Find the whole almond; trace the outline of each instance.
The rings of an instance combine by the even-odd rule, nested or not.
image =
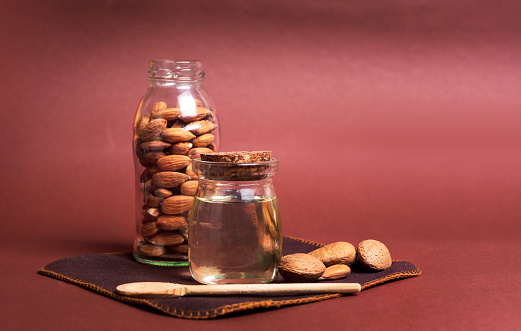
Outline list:
[[[159,228],[157,226],[156,222],[147,222],[142,224],[141,230],[140,232],[143,237],[148,238],[155,236],[159,232]]]
[[[196,193],[198,186],[199,181],[197,180],[188,180],[182,184],[180,188],[181,194],[189,196],[194,196]]]
[[[197,147],[204,147],[209,145],[210,144],[214,142],[215,136],[212,134],[208,133],[197,137],[192,141],[194,146]]]
[[[142,244],[138,246],[137,250],[139,254],[146,256],[153,257],[157,257],[162,255],[166,253],[166,249],[162,246],[159,246],[147,244]]]
[[[196,137],[195,136],[195,135],[189,131],[182,128],[167,128],[169,129],[164,129],[164,131],[162,131],[162,139],[171,143],[184,142],[188,141]]]
[[[194,196],[176,195],[171,197],[164,199],[161,204],[161,209],[164,214],[172,215],[179,214],[187,211],[191,209],[193,202]]]
[[[158,197],[162,198],[166,198],[171,196],[173,195],[172,191],[169,190],[164,188],[158,188],[160,189],[156,189],[153,194]]]
[[[212,131],[216,128],[216,124],[210,121],[206,120],[201,120],[203,121],[198,121],[192,122],[188,124],[183,128],[188,131],[189,131],[195,135],[197,136],[202,135],[208,133]]]
[[[382,242],[372,239],[368,239],[363,241],[359,243],[357,250],[357,259],[363,267],[372,270],[384,270],[388,268],[392,265],[392,259],[390,253],[388,249]]]
[[[152,151],[163,150],[168,148],[172,145],[171,144],[160,140],[154,140],[146,142],[145,142],[139,145],[139,149],[140,148],[145,151]]]
[[[200,155],[204,153],[212,153],[213,151],[207,148],[203,147],[195,147],[197,148],[193,148],[188,152],[187,156],[191,158],[191,159],[195,159],[200,158]]]
[[[165,129],[167,125],[167,121],[164,119],[153,119],[144,127],[141,133],[140,138],[142,141],[148,141],[157,140],[161,135]]]
[[[158,217],[157,222],[158,227],[164,230],[178,230],[188,226],[188,221],[185,216],[175,215],[162,215]]]
[[[342,242],[340,241],[324,246],[313,251],[308,254],[317,258],[323,262],[326,267],[336,264],[352,265],[356,259],[356,252],[355,247],[351,244],[347,242]]]
[[[149,239],[149,242],[155,245],[168,246],[178,245],[183,243],[185,240],[185,238],[177,232],[170,232],[164,231]]]
[[[193,146],[193,144],[189,142],[179,142],[172,145],[169,150],[169,153],[173,155],[185,155]]]
[[[344,264],[336,264],[330,266],[326,268],[320,279],[327,280],[341,279],[346,277],[350,274],[351,270],[350,267]]]
[[[205,118],[208,115],[209,111],[207,108],[203,107],[198,107],[194,110],[195,109],[190,109],[190,111],[183,110],[180,115],[179,118],[184,121],[187,122],[191,122],[201,120]]]
[[[169,109],[164,109],[152,114],[153,118],[162,118],[167,120],[168,121],[176,120],[180,115],[181,113],[181,109],[179,108],[167,108]]]
[[[310,255],[302,253],[295,253],[283,257],[278,267],[278,271],[285,280],[289,282],[310,282],[318,280],[322,275],[326,268],[320,260]]]
[[[152,176],[152,180],[157,187],[170,188],[176,187],[180,185],[187,180],[188,180],[188,176],[185,174],[177,172],[166,171],[162,171],[157,173]]]
[[[160,171],[178,171],[178,170],[186,168],[192,161],[190,157],[182,155],[169,155],[162,158],[157,161],[157,167],[158,167]]]

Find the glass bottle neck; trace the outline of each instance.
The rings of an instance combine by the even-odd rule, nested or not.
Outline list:
[[[169,84],[173,84],[178,85],[199,83],[203,81],[205,74],[202,65],[202,61],[194,60],[170,61],[172,60],[155,60],[150,62],[148,71],[151,84],[156,84],[160,85]]]

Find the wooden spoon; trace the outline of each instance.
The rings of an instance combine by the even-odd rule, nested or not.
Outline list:
[[[291,283],[269,284],[237,284],[215,285],[189,285],[161,282],[137,282],[118,285],[116,290],[119,294],[127,296],[147,298],[159,298],[178,297],[188,295],[197,295],[201,296],[214,295],[294,295],[316,293],[354,293],[362,291],[359,283]]]

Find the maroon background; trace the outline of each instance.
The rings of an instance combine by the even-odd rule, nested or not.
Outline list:
[[[337,329],[512,330],[520,328],[521,278],[521,204],[521,3],[517,1],[288,1],[101,1],[16,1],[0,1],[1,188],[1,259],[3,263],[0,316],[3,329],[108,329],[191,328],[219,330],[289,327],[304,329]],[[214,321],[179,320],[141,310],[35,273],[43,265],[69,255],[130,250],[134,235],[131,127],[136,106],[147,86],[146,72],[149,59],[204,59],[207,76],[205,85],[216,104],[221,121],[222,145],[224,150],[271,149],[282,167],[275,180],[285,234],[325,243],[341,240],[356,243],[369,237],[386,242],[394,258],[411,261],[422,269],[422,276],[371,289],[356,296]]]

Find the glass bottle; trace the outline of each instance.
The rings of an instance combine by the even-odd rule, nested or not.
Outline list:
[[[136,234],[133,255],[140,262],[150,264],[168,266],[188,266],[188,256],[187,235],[188,225],[187,216],[192,205],[197,184],[197,177],[191,170],[192,159],[199,157],[199,153],[206,153],[218,150],[219,140],[219,131],[215,108],[203,85],[205,75],[202,68],[202,61],[179,61],[162,60],[149,62],[149,85],[137,109],[134,124],[133,146],[136,183],[135,196],[135,208]]]
[[[189,216],[189,264],[191,273],[194,279],[203,284],[250,283],[269,283],[277,277],[277,267],[282,255],[282,240],[279,210],[272,180],[273,175],[278,171],[278,160],[272,159],[268,162],[244,164],[202,161],[201,159],[193,159],[193,169],[200,176],[199,184],[192,209]]]

